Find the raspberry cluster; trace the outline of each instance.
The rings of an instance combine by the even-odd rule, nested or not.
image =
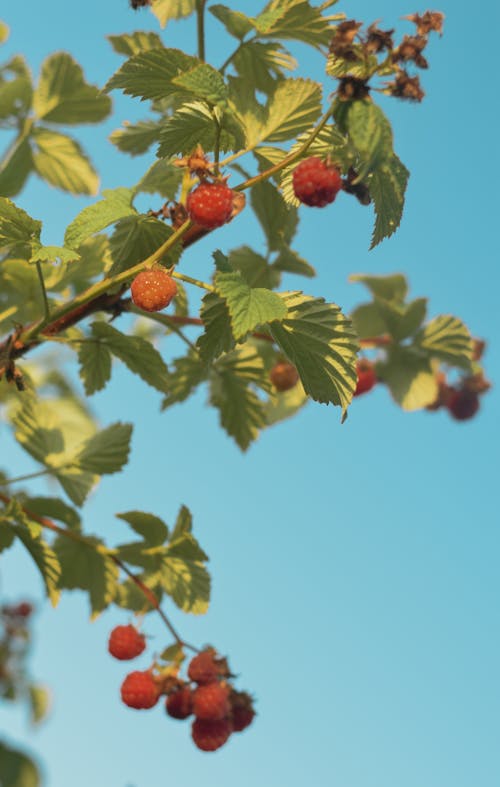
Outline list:
[[[250,725],[255,715],[252,698],[248,693],[236,690],[231,682],[231,675],[226,659],[218,657],[214,648],[208,647],[193,657],[189,663],[185,679],[180,676],[178,665],[161,670],[154,665],[147,671],[133,671],[126,676],[121,686],[121,699],[128,707],[140,710],[153,708],[164,694],[166,713],[172,718],[183,721],[193,715],[191,731],[193,742],[202,751],[214,751],[223,746],[234,732],[241,732]],[[145,650],[145,638],[132,625],[116,627],[111,633],[108,645],[109,653],[119,660],[133,659]]]

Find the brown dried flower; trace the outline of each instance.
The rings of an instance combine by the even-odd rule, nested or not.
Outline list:
[[[387,91],[391,96],[417,102],[421,102],[425,95],[425,94],[421,87],[419,78],[418,76],[410,77],[407,72],[401,71],[396,77],[395,81],[387,84]]]
[[[403,17],[416,24],[417,28],[417,34],[426,36],[429,32],[434,31],[442,35],[443,31],[443,26],[445,15],[440,12],[426,11],[423,15],[415,14]]]

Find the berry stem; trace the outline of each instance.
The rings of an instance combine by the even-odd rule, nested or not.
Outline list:
[[[162,325],[168,329],[173,331],[183,341],[198,355],[198,349],[184,334],[177,324],[179,320],[182,320],[186,318],[178,318],[158,313],[150,312],[145,312],[132,304],[131,299],[128,299],[122,303],[122,308],[127,311],[136,315],[147,318]],[[179,323],[182,324],[190,324],[189,322],[187,323]],[[199,324],[203,324],[200,319]]]
[[[173,271],[171,274],[172,277],[180,280],[194,285],[207,291],[212,293],[216,292],[215,287],[207,283],[189,276]]]

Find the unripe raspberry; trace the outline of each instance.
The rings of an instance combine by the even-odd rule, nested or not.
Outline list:
[[[372,389],[375,385],[377,381],[375,370],[373,364],[369,360],[364,359],[357,362],[357,385],[353,396],[358,396]]]
[[[122,700],[127,706],[137,709],[148,709],[153,707],[157,702],[159,698],[159,689],[150,672],[135,671],[126,676],[121,687],[121,696]]]
[[[213,229],[221,226],[229,221],[231,217],[233,209],[233,191],[224,183],[202,183],[189,194],[187,198],[186,205],[187,211],[190,219],[195,223],[206,229]]]
[[[226,743],[232,731],[232,726],[230,721],[226,719],[215,721],[209,721],[197,718],[193,721],[192,728],[192,737],[195,744],[201,751],[214,751],[218,749]]]
[[[134,658],[141,654],[145,649],[146,643],[144,636],[137,631],[133,625],[128,625],[124,626],[118,626],[113,629],[109,637],[108,648],[110,654],[115,658],[121,660],[129,660]]]
[[[191,689],[186,685],[170,694],[167,697],[165,705],[167,713],[173,718],[181,720],[185,719],[193,713],[193,702]]]
[[[231,710],[230,716],[234,732],[240,732],[247,728],[252,722],[256,712],[253,708],[252,699],[249,693],[232,690],[229,698]]]
[[[303,204],[315,207],[323,207],[335,200],[337,193],[342,189],[342,182],[339,170],[335,167],[326,163],[318,157],[311,157],[300,162],[293,172],[293,187],[295,195]]]
[[[477,393],[462,389],[452,391],[449,396],[446,404],[447,408],[454,419],[462,421],[472,418],[477,412],[480,406],[479,397]]]
[[[139,308],[148,312],[156,312],[168,306],[177,293],[177,285],[173,278],[164,270],[160,268],[143,270],[136,276],[131,285],[131,294],[134,304]]]
[[[275,364],[269,373],[270,379],[277,391],[282,392],[288,391],[296,385],[299,379],[299,375],[295,366],[288,362],[284,361]]]
[[[217,663],[215,661],[215,651],[212,649],[207,649],[196,655],[191,661],[188,667],[188,676],[190,680],[199,684],[199,685],[211,683],[217,679],[219,672]]]
[[[198,718],[206,720],[219,720],[224,718],[228,715],[230,710],[229,699],[229,691],[227,687],[218,682],[212,683],[200,686],[193,692],[193,713]]]

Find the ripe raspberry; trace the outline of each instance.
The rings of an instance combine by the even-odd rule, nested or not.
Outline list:
[[[186,206],[189,217],[193,222],[207,229],[212,229],[219,227],[228,222],[231,217],[233,208],[233,192],[225,183],[202,183],[188,195]]]
[[[335,167],[324,162],[318,157],[311,157],[302,161],[295,169],[293,173],[293,185],[295,196],[303,203],[309,206],[323,207],[334,201],[337,194],[343,187],[339,170]]]
[[[177,287],[176,283],[168,273],[160,268],[143,270],[136,276],[131,285],[131,294],[134,304],[141,309],[148,312],[153,312],[158,311],[168,306],[177,293]]]
[[[377,381],[375,370],[373,364],[369,361],[364,359],[357,362],[357,385],[353,396],[358,396],[372,389],[375,385]]]
[[[191,661],[188,667],[188,676],[190,680],[201,685],[211,683],[217,679],[219,672],[217,663],[215,661],[215,651],[212,649],[207,649],[196,655]]]
[[[191,715],[193,703],[191,689],[187,686],[185,686],[168,695],[165,703],[167,714],[176,719],[182,720]]]
[[[280,392],[288,391],[296,385],[299,379],[299,375],[295,366],[290,363],[284,361],[276,363],[270,372],[270,379],[276,389]]]
[[[121,660],[129,660],[135,658],[143,652],[146,646],[145,638],[131,625],[125,626],[118,626],[113,629],[109,637],[108,648],[109,653],[115,658]]]
[[[153,707],[157,702],[159,698],[159,690],[150,672],[135,671],[126,676],[121,687],[121,697],[123,702],[128,706],[137,709],[148,709]]]
[[[218,749],[226,743],[232,731],[232,726],[230,721],[226,719],[211,721],[196,718],[193,722],[192,727],[192,737],[196,746],[203,751],[214,751]]]
[[[231,712],[230,716],[234,732],[241,732],[251,724],[255,716],[255,712],[253,708],[251,696],[245,692],[238,692],[233,690],[230,695],[230,700]]]
[[[479,409],[480,403],[477,393],[462,389],[452,391],[448,398],[446,405],[453,418],[461,421],[470,419],[476,414]]]
[[[230,709],[229,702],[229,692],[227,687],[218,682],[214,682],[198,687],[193,693],[193,712],[196,717],[206,720],[219,720],[226,717],[229,713]]]

